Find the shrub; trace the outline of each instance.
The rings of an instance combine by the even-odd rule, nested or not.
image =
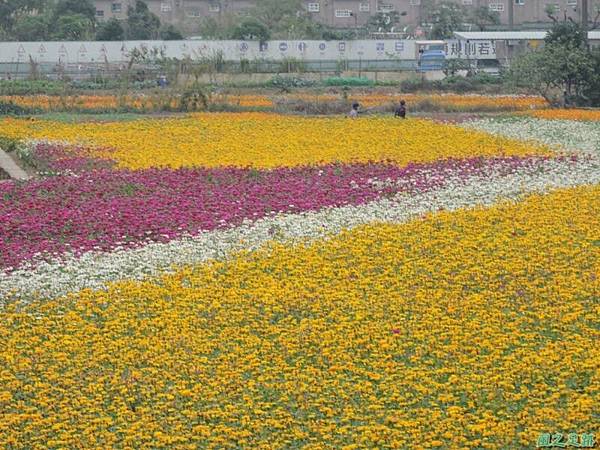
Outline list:
[[[278,75],[270,80],[267,84],[268,86],[283,89],[311,87],[317,83],[314,81],[296,77],[286,77]]]
[[[358,77],[331,77],[324,80],[324,84],[327,86],[372,86],[376,83],[374,81],[366,78]]]
[[[27,115],[36,113],[40,111],[33,108],[29,108],[20,106],[10,101],[8,102],[0,101],[0,115]]]

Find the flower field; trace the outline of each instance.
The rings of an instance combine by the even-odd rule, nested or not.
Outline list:
[[[539,118],[545,119],[564,120],[594,121],[600,121],[600,110],[572,109],[548,109],[546,110],[540,110],[528,111],[526,114]]]
[[[0,442],[6,448],[362,449],[366,448],[533,449],[540,433],[597,433],[600,398],[599,346],[600,240],[600,153],[595,122],[523,117],[475,120],[458,126],[419,119],[294,117],[242,112],[106,123],[62,123],[40,120],[0,119],[0,136],[21,139],[19,154],[46,174],[25,182],[0,181]]]
[[[519,142],[442,124],[432,126],[431,121],[414,119],[401,123],[391,117],[374,117],[369,120],[349,122],[345,117],[311,118],[285,116],[263,113],[224,113],[220,114],[197,114],[181,119],[147,119],[126,123],[64,123],[37,120],[7,119],[2,123],[2,134],[9,137],[73,142],[92,148],[90,156],[115,160],[119,168],[144,169],[154,167],[221,167],[225,166],[267,168],[350,162],[391,161],[402,166],[412,162],[431,162],[447,158],[465,158],[477,156],[548,154],[547,150],[529,146]]]
[[[525,111],[543,109],[549,106],[542,97],[521,95],[498,95],[424,94],[385,92],[358,92],[351,95],[352,99],[369,108],[381,107],[392,108],[402,99],[407,100],[412,110],[417,110],[434,108],[439,110],[464,112],[477,111]],[[126,96],[104,95],[74,95],[52,96],[47,95],[15,96],[0,96],[0,102],[10,102],[22,107],[38,109],[44,111],[69,111],[94,112],[124,110],[134,110],[147,112],[158,111],[165,108],[165,101],[168,109],[177,110],[180,98],[176,95],[161,92]],[[284,94],[272,92],[264,94],[232,93],[216,93],[208,95],[209,104],[263,110],[270,110],[279,105],[295,101],[320,103],[335,102],[350,102],[340,93],[329,93],[325,92]]]

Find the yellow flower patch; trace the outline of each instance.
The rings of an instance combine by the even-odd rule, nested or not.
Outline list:
[[[269,249],[181,272],[150,283],[125,282],[113,285],[108,292],[87,292],[62,300],[11,307],[0,315],[0,442],[34,448],[84,447],[181,448],[466,448],[532,448],[542,432],[592,432],[600,403],[598,301],[600,289],[600,187],[584,187],[485,209],[436,214],[408,224],[366,226],[305,248],[274,245]]]
[[[526,114],[532,116],[543,119],[560,120],[592,121],[600,121],[600,110],[570,109],[549,109],[547,110],[540,110],[527,112]]]
[[[355,120],[342,117],[325,117],[309,118],[260,113],[218,114],[199,114],[183,118],[165,119],[150,119],[121,123],[65,123],[11,119],[0,120],[0,134],[13,137],[58,140],[106,148],[115,148],[116,152],[96,151],[97,156],[115,159],[120,167],[138,169],[151,167],[226,166],[249,166],[266,168],[336,162],[360,162],[390,160],[402,165],[411,162],[429,162],[444,158],[462,158],[478,156],[545,154],[547,150],[516,141],[454,126],[416,119],[401,120],[390,117],[366,117]]]

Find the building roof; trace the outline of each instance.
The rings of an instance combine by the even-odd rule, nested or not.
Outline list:
[[[454,34],[456,38],[464,40],[543,40],[548,32],[546,31],[490,31],[488,32],[485,31],[481,32],[455,32]],[[590,40],[600,40],[600,31],[591,31],[587,34]]]

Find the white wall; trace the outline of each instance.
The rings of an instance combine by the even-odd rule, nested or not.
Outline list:
[[[187,40],[185,41],[136,41],[114,42],[0,42],[0,63],[28,62],[30,57],[37,62],[44,63],[82,64],[91,63],[116,63],[128,61],[131,49],[138,48],[161,51],[166,57],[182,59],[188,57],[195,59],[205,56],[211,56],[218,51],[222,51],[225,60],[232,61],[243,59],[258,59],[279,60],[289,57],[313,61],[326,60],[388,60],[392,59],[409,60],[416,59],[415,40],[368,40],[346,41],[269,41],[261,48],[258,41],[201,41]],[[467,47],[465,42],[453,40],[447,42],[447,58],[457,58],[496,59],[493,41],[480,41]]]

